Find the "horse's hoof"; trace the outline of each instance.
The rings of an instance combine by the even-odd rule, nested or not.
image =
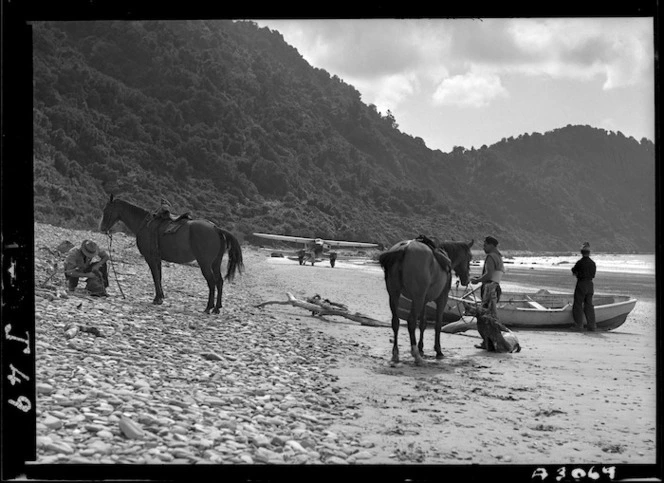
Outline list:
[[[214,308],[212,311],[213,314],[218,314],[220,313],[220,309],[218,308]]]
[[[204,313],[209,315],[210,314],[210,310],[212,309],[207,308],[209,309],[206,309],[205,308]]]
[[[418,366],[422,366],[424,364],[424,360],[421,358],[415,358],[414,361],[415,365]]]
[[[442,353],[437,353],[436,355],[436,359],[439,360],[443,359],[444,357],[443,353],[441,352]]]
[[[159,305],[163,304],[163,299],[155,299],[153,302],[154,305]]]

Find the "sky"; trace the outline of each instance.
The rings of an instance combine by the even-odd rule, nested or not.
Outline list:
[[[654,141],[655,124],[654,93],[654,33],[652,17],[598,18],[384,19],[255,20],[259,26],[278,31],[312,65],[340,78],[357,89],[366,104],[374,104],[384,116],[390,110],[402,132],[422,138],[429,148],[449,152],[457,145],[469,149],[489,145],[511,136],[536,132],[542,133],[573,124],[587,125]]]

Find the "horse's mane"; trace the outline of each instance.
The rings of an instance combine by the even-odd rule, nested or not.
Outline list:
[[[456,258],[457,255],[466,254],[470,254],[470,248],[466,242],[460,241],[447,241],[440,244],[448,254],[452,258]],[[462,251],[460,254],[460,250]]]
[[[148,213],[148,210],[145,209],[139,206],[122,199],[115,198],[112,203],[117,203],[122,205],[126,207],[130,210],[137,213],[144,215]]]

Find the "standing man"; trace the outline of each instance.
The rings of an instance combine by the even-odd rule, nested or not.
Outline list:
[[[593,280],[596,274],[596,264],[590,257],[590,245],[586,241],[581,248],[582,258],[578,260],[572,270],[573,275],[577,276],[577,282],[574,293],[573,312],[573,316],[575,324],[574,330],[579,331],[583,331],[583,314],[586,318],[588,331],[596,331],[596,325],[593,301],[594,287]]]
[[[64,270],[69,292],[73,292],[77,286],[80,278],[87,278],[86,288],[93,296],[108,296],[105,289],[109,286],[108,279],[107,261],[109,260],[108,254],[104,251],[99,249],[96,243],[91,240],[84,240],[79,248],[73,247],[67,254],[64,264]],[[99,260],[93,263],[93,258],[97,256]]]
[[[491,314],[495,319],[497,316],[497,303],[499,302],[501,293],[500,283],[505,270],[501,253],[497,250],[498,240],[492,236],[486,236],[484,243],[483,248],[487,256],[484,263],[483,273],[481,277],[472,277],[471,284],[482,283],[481,291],[482,307],[489,309]]]

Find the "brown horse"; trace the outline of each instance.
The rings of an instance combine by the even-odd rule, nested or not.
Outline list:
[[[411,352],[417,365],[422,364],[423,335],[426,324],[425,303],[432,301],[436,302],[435,344],[436,358],[440,360],[443,356],[440,345],[440,335],[444,311],[451,286],[452,273],[443,269],[434,256],[432,249],[425,244],[415,240],[401,241],[379,256],[379,261],[384,270],[391,312],[394,338],[392,363],[400,362],[397,338],[399,328],[398,305],[401,294],[412,300],[411,309],[407,320],[411,346]],[[474,241],[468,242],[446,242],[441,244],[451,261],[451,267],[459,277],[463,286],[469,283],[470,263],[472,256],[470,249]],[[415,330],[420,319],[420,343],[416,346]]]
[[[151,271],[155,288],[154,305],[163,303],[164,295],[162,287],[161,260],[181,264],[197,261],[209,288],[209,295],[205,313],[219,313],[222,306],[223,278],[221,272],[221,262],[227,249],[229,256],[225,279],[232,280],[236,271],[242,272],[244,267],[241,248],[237,239],[229,232],[218,227],[208,220],[198,219],[182,221],[183,225],[174,234],[164,234],[165,226],[152,227],[153,214],[142,208],[122,200],[116,199],[111,194],[110,201],[105,205],[99,231],[106,232],[118,221],[122,221],[136,236],[137,247],[145,259]],[[216,305],[214,302],[215,288],[217,292]]]

